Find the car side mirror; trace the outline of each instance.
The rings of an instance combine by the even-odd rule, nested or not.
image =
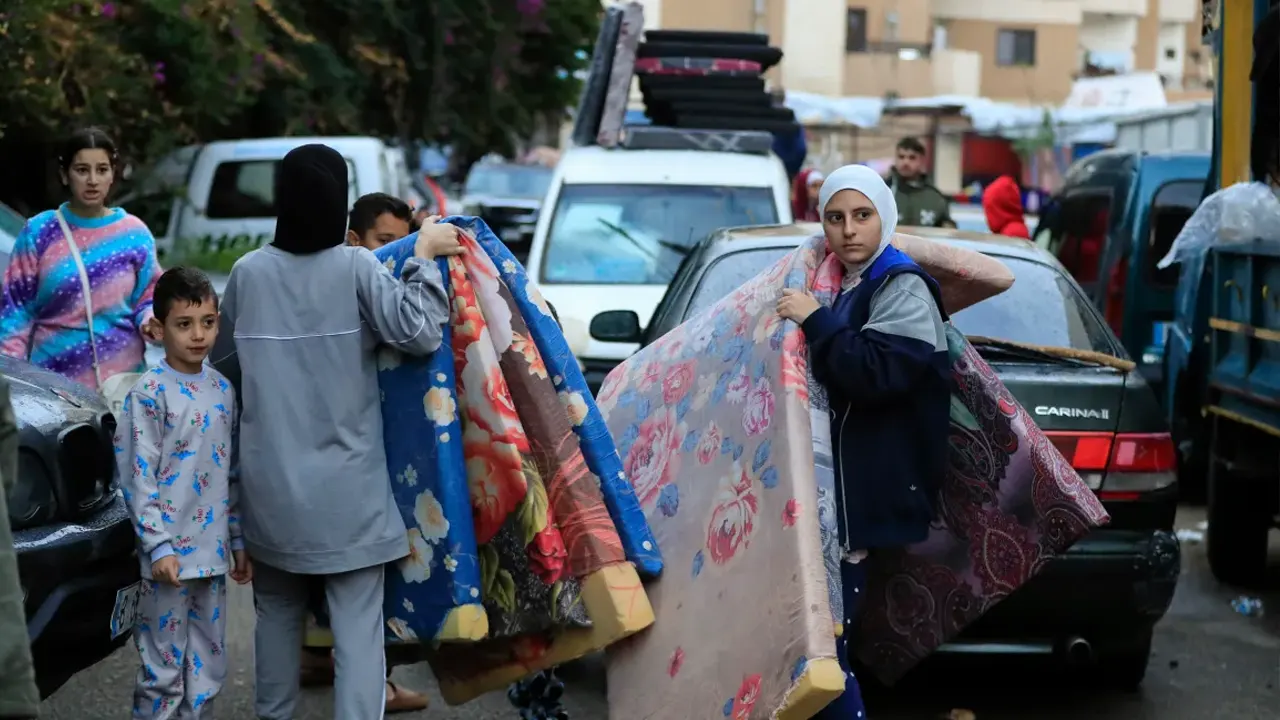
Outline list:
[[[589,333],[592,338],[602,342],[639,343],[642,339],[643,332],[638,315],[634,311],[626,310],[613,310],[596,314],[590,322]]]

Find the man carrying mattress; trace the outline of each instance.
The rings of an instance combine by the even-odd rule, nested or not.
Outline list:
[[[261,720],[291,720],[296,712],[309,576],[322,576],[335,644],[335,719],[374,719],[383,717],[386,691],[383,623],[384,565],[408,554],[406,529],[394,501],[386,466],[375,349],[383,343],[409,355],[426,356],[439,347],[448,313],[447,297],[434,257],[462,253],[455,227],[435,224],[422,232],[399,281],[366,250],[346,245],[348,168],[340,153],[326,146],[312,143],[290,151],[282,161],[276,178],[277,222],[272,243],[243,257],[234,267],[222,300],[220,340],[211,354],[215,365],[236,383],[242,399],[239,451],[242,521],[246,547],[254,561],[256,714]]]

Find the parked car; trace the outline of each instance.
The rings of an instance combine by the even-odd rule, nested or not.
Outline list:
[[[1051,351],[1055,348],[1090,351],[1126,358],[1125,350],[1078,285],[1050,254],[1022,240],[946,229],[906,228],[904,232],[984,253],[1005,263],[1015,274],[1015,283],[1008,291],[954,314],[951,322],[973,340],[976,348],[1107,507],[1113,521],[1079,541],[1023,588],[989,612],[941,651],[953,653],[1058,653],[1075,660],[1091,659],[1109,681],[1128,688],[1141,684],[1149,659],[1153,628],[1169,607],[1180,571],[1180,545],[1172,532],[1177,500],[1174,447],[1156,396],[1138,371],[1127,372]],[[818,224],[724,229],[691,250],[645,330],[635,312],[619,311],[597,315],[590,330],[598,341],[649,343],[710,306],[819,232]],[[1007,341],[1047,348],[1040,352]]]
[[[595,393],[609,371],[636,350],[636,344],[590,340],[586,331],[596,313],[615,309],[632,311],[647,323],[684,257],[696,243],[719,228],[747,224],[785,223],[791,221],[790,186],[782,162],[770,152],[768,135],[760,151],[734,150],[748,143],[735,141],[742,133],[694,131],[664,137],[663,149],[588,146],[571,148],[560,159],[537,227],[527,266],[530,279],[537,283],[544,297],[558,308],[567,338],[582,337],[583,347],[570,346],[582,364],[589,388]]]
[[[0,356],[0,371],[10,382],[13,408],[19,428],[19,469],[17,481],[7,497],[37,679],[42,696],[48,697],[76,673],[109,655],[129,638],[129,590],[139,579],[133,524],[119,489],[112,439],[116,422],[101,397],[76,382],[17,359]],[[118,596],[126,599],[117,607]]]
[[[154,234],[162,262],[170,252],[179,260],[210,270],[228,272],[237,257],[270,241],[275,227],[274,184],[278,164],[291,149],[310,143],[324,143],[342,154],[348,165],[348,204],[370,192],[385,192],[401,198],[409,198],[413,189],[403,150],[373,137],[285,137],[218,141],[180,148],[158,161],[132,191],[120,199],[120,206],[141,218]]]
[[[538,214],[551,183],[553,170],[546,166],[505,162],[482,161],[472,167],[464,184],[462,200],[463,214],[481,217],[519,259],[527,257],[537,221]]]

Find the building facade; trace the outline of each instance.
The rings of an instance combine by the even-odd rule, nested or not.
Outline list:
[[[1200,0],[644,0],[647,27],[764,32],[786,53],[781,64],[769,76],[787,89],[835,96],[917,97],[953,94],[1032,104],[1063,102],[1077,77],[1141,71],[1158,72],[1172,98],[1203,95],[1212,83],[1210,52],[1200,42]]]

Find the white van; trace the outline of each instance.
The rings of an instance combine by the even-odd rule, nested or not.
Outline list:
[[[223,141],[181,148],[160,161],[142,181],[138,190],[121,199],[120,205],[144,220],[155,235],[161,258],[177,255],[213,271],[228,271],[235,256],[269,242],[275,229],[274,184],[277,165],[291,149],[310,143],[324,143],[345,156],[349,167],[349,205],[362,195],[373,192],[384,192],[406,199],[414,197],[404,151],[371,137],[289,137]]]
[[[610,370],[637,349],[635,344],[596,341],[587,335],[592,317],[607,310],[632,310],[646,326],[688,249],[719,227],[792,222],[789,181],[781,161],[774,154],[724,151],[608,148],[588,146],[569,149],[560,159],[540,213],[526,268],[546,299],[554,306],[593,391]]]

